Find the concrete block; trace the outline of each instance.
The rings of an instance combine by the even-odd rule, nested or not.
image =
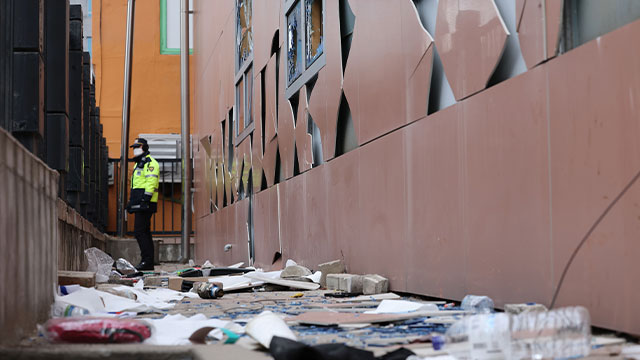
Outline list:
[[[328,289],[344,291],[350,293],[362,293],[363,289],[363,276],[359,275],[349,274],[328,274],[326,280]]]
[[[379,294],[388,292],[389,287],[389,283],[388,279],[379,275],[375,274],[371,274],[363,276],[363,294],[368,295]]]
[[[345,272],[345,263],[341,260],[336,260],[329,262],[318,265],[318,271],[322,272],[320,283],[322,287],[327,287],[327,275],[332,274],[339,274]]]
[[[91,272],[69,271],[64,271],[58,270],[58,285],[71,285],[76,284],[80,285],[84,287],[95,287],[96,282],[95,273]]]
[[[287,266],[282,272],[280,277],[283,278],[298,278],[310,275],[312,274],[310,270],[307,268],[303,266],[297,265],[293,265],[291,266]]]
[[[144,278],[144,285],[147,286],[152,286],[161,287],[163,286],[168,287],[169,277],[167,276],[149,276]]]
[[[326,288],[332,290],[339,290],[340,286],[340,275],[342,274],[328,274],[326,278]]]
[[[352,293],[361,294],[363,291],[363,276],[361,275],[345,274],[341,274],[340,283],[340,290],[348,293]]]

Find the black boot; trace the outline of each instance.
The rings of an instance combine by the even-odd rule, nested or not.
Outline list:
[[[140,271],[150,270],[153,271],[154,269],[154,264],[151,262],[141,261],[136,267],[137,270]]]

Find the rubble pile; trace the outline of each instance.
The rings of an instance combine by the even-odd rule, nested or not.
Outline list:
[[[42,338],[53,343],[140,343],[155,345],[226,344],[262,352],[276,359],[328,359],[341,358],[364,359],[424,359],[555,358],[584,357],[594,354],[610,354],[627,345],[623,339],[592,336],[588,311],[581,307],[548,310],[540,304],[513,304],[505,306],[508,312],[495,312],[493,301],[485,296],[468,296],[460,303],[427,300],[389,292],[389,280],[378,274],[346,274],[344,263],[339,260],[319,265],[315,272],[289,259],[281,271],[264,271],[238,264],[217,268],[207,261],[204,265],[159,272],[139,272],[124,259],[117,259],[110,269],[103,264],[92,264],[93,273],[64,273],[64,284],[59,287],[52,310],[52,319],[39,327]],[[91,280],[99,282],[91,288]]]

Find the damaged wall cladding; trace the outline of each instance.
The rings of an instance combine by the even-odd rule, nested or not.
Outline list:
[[[637,107],[640,102],[640,48],[632,45],[640,34],[638,13],[630,2],[539,0],[480,0],[463,2],[456,0],[307,0],[215,1],[195,0],[196,137],[195,159],[197,259],[226,265],[241,261],[269,268],[276,252],[312,267],[325,261],[343,258],[353,273],[379,273],[389,278],[392,289],[455,299],[475,292],[491,296],[498,304],[534,301],[548,305],[563,266],[587,229],[640,166]],[[640,190],[636,186],[626,195],[595,232],[576,259],[558,300],[559,305],[580,304],[589,307],[594,325],[640,334],[640,314],[635,310],[640,298],[640,265],[633,255],[639,255]],[[613,15],[597,24],[587,22],[600,6]],[[216,39],[196,34],[218,34]]]

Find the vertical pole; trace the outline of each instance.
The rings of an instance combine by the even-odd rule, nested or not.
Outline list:
[[[127,185],[128,165],[127,160],[128,156],[129,136],[130,103],[131,97],[131,77],[133,49],[134,17],[135,9],[135,0],[128,0],[126,40],[125,53],[124,80],[122,115],[121,147],[120,168],[120,190],[118,196],[118,234],[121,238],[126,234],[125,205],[127,194]]]
[[[190,117],[189,74],[189,0],[181,0],[181,25],[180,48],[181,82],[181,169],[182,201],[181,253],[180,260],[185,264],[190,258],[191,213],[191,182],[190,135]]]

